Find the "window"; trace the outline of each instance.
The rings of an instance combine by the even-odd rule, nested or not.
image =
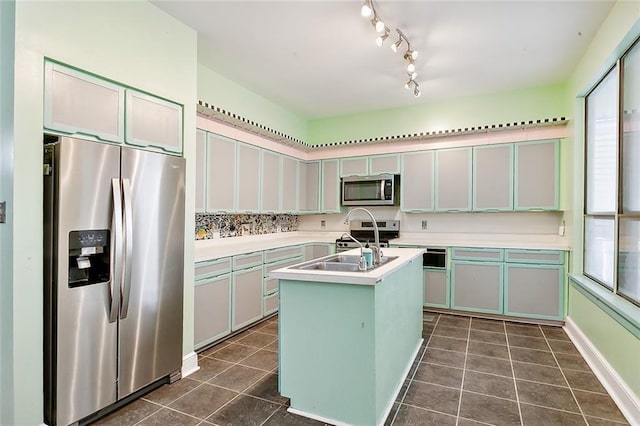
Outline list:
[[[586,97],[586,142],[584,226],[584,274],[616,293],[640,305],[640,42],[637,42],[618,62],[614,67]]]

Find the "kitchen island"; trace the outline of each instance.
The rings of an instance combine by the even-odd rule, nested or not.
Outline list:
[[[422,295],[423,291],[421,249],[387,248],[383,255],[397,258],[366,272],[357,271],[349,272],[289,267],[275,270],[269,275],[279,279],[280,303],[279,326],[279,388],[282,395],[291,398],[289,411],[332,424],[369,425],[383,424],[390,411],[422,343]],[[359,255],[359,249],[355,249],[341,255]]]

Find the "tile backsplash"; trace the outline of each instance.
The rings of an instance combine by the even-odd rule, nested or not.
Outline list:
[[[282,232],[289,232],[298,230],[298,216],[285,214],[214,214],[196,213],[195,239],[200,240],[241,236],[246,235],[255,235]]]

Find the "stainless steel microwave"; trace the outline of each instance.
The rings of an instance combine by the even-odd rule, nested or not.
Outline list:
[[[342,205],[349,206],[399,205],[399,175],[385,174],[371,176],[360,176],[346,177],[342,178]]]

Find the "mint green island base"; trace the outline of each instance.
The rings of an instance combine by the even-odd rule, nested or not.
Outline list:
[[[382,425],[389,413],[422,343],[422,311],[423,289],[421,249],[385,249],[384,255],[401,257],[372,271],[345,273],[323,271],[299,273],[297,277],[285,272],[291,268],[280,269],[273,275],[279,278],[280,305],[279,322],[279,388],[282,395],[290,398],[290,412],[337,425]],[[356,284],[347,282],[355,275],[354,281],[364,275],[372,276],[372,284]]]

